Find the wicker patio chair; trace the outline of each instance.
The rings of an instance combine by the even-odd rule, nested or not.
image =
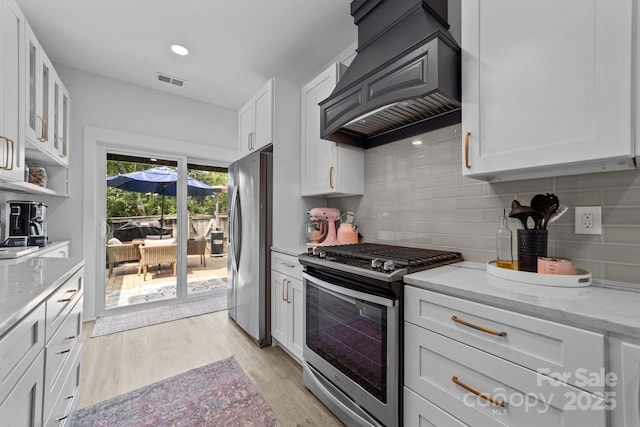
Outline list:
[[[138,276],[143,270],[143,281],[145,280],[149,265],[159,264],[159,269],[161,264],[168,263],[172,265],[173,272],[173,276],[176,276],[177,254],[177,244],[174,239],[167,239],[166,243],[162,243],[162,240],[153,241],[154,243],[147,241],[142,245],[139,246],[140,254],[141,258],[138,272]]]
[[[118,241],[107,245],[107,255],[108,259],[109,267],[108,277],[111,277],[113,269],[114,264],[129,261],[139,261],[140,257],[140,254],[136,245],[129,243],[121,243]]]
[[[187,244],[187,255],[199,255],[201,264],[206,267],[206,259],[205,255],[206,245],[206,240],[200,238],[198,239],[188,239]]]

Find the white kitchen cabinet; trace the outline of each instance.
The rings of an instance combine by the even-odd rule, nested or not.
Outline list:
[[[53,105],[52,144],[52,152],[53,156],[58,158],[63,164],[68,165],[68,150],[69,110],[70,97],[67,89],[57,75],[56,73],[53,80]]]
[[[303,288],[301,275],[302,267],[295,257],[277,252],[272,252],[271,302],[272,314],[272,338],[276,340],[278,344],[286,350],[299,361],[302,361],[303,343]]]
[[[21,137],[22,132],[21,125],[21,101],[24,89],[22,60],[23,55],[22,42],[24,35],[24,18],[21,12],[13,0],[0,0],[0,100],[2,100],[0,112],[0,176],[1,180],[20,181],[24,180],[24,143]]]
[[[490,181],[521,179],[632,168],[635,154],[634,128],[636,124],[633,67],[634,55],[634,0],[568,0],[560,2],[545,0],[541,2],[471,0],[462,2],[462,172],[464,176]]]
[[[439,425],[534,426],[560,426],[587,425],[597,427],[606,425],[608,402],[603,398],[607,390],[604,384],[585,382],[578,372],[599,373],[605,369],[605,340],[602,334],[410,286],[405,286],[404,367],[405,422],[407,426],[420,426],[423,420]],[[571,373],[563,381],[555,380],[558,374]]]
[[[640,341],[627,338],[612,337],[610,340],[610,360],[611,366],[609,370],[609,374],[615,374],[616,378],[612,385],[613,398],[616,404],[611,413],[611,427],[640,427]]]
[[[274,131],[274,93],[275,79],[271,78],[239,111],[239,147],[241,158],[253,151],[261,148],[273,142]]]
[[[84,269],[80,268],[29,313],[20,319],[5,333],[0,337],[0,358],[3,362],[0,367],[0,418],[2,425],[13,426],[60,426],[66,423],[77,402],[80,380],[82,354],[82,335],[83,281]],[[30,263],[37,269],[37,259]]]
[[[301,196],[336,196],[361,195],[364,191],[364,150],[360,148],[344,145],[320,138],[320,111],[319,102],[327,98],[335,87],[345,67],[339,63],[335,63],[304,86],[301,91]]]
[[[28,23],[24,20],[20,46],[21,90],[16,102],[20,105],[16,111],[19,116],[22,155],[24,159],[21,163],[19,181],[0,184],[2,188],[26,193],[67,196],[69,192],[68,151],[68,136],[64,142],[59,139],[65,132],[69,133],[69,94],[64,87],[46,53],[42,48]],[[46,175],[46,187],[30,183],[25,173],[25,166],[44,168]]]

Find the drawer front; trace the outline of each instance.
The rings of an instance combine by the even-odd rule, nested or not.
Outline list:
[[[561,374],[564,381],[592,392],[605,392],[604,381],[593,380],[601,375],[601,371],[605,365],[605,346],[604,335],[521,314],[405,285],[405,320],[420,326],[542,373],[559,378]]]
[[[70,372],[71,367],[71,363],[81,351],[82,311],[83,298],[80,298],[54,336],[47,345],[45,351],[45,373],[44,386],[45,402],[44,413],[48,414],[55,402],[55,397],[57,397]]]
[[[38,354],[44,348],[45,336],[45,304],[41,304],[27,316],[21,320],[8,332],[0,338],[0,390],[10,390],[16,383],[25,371],[31,364]]]
[[[606,418],[606,404],[600,397],[571,386],[537,374],[536,372],[448,338],[405,322],[405,386],[450,414],[454,414],[463,422],[475,426],[561,427],[570,426],[604,427]],[[492,399],[493,403],[474,394],[471,389]],[[501,401],[507,406],[500,406]]]
[[[0,400],[0,425],[4,426],[19,427],[37,427],[42,425],[42,401],[43,397],[42,388],[42,384],[44,372],[44,351],[41,351],[34,361],[10,392],[5,394],[3,390]]]
[[[70,278],[53,294],[46,300],[46,341],[49,342],[70,311],[81,297],[83,290],[83,274],[84,270],[82,268]]]
[[[448,427],[467,427],[469,426],[421,397],[406,387],[404,387],[403,392],[404,405],[403,418],[403,427],[425,427],[429,426]]]
[[[44,425],[47,427],[62,427],[66,425],[70,425],[70,416],[75,410],[78,398],[80,388],[81,372],[81,364],[82,356],[80,352],[71,364],[70,362],[71,369],[53,404],[51,411],[45,419]]]
[[[298,263],[297,257],[276,252],[272,252],[272,269],[295,278],[302,280],[302,273],[303,269],[302,265]]]

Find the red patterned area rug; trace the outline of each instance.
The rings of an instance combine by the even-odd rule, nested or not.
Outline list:
[[[71,426],[93,427],[146,427],[177,426],[199,427],[212,426],[246,427],[251,426],[279,426],[280,424],[265,400],[234,358],[230,357],[189,371],[75,412],[72,418]]]

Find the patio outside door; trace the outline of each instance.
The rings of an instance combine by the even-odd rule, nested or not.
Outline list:
[[[187,208],[181,207],[177,195],[181,193],[178,187],[186,184],[179,180],[179,163],[168,159],[154,159],[107,152],[106,165],[107,176],[106,207],[107,234],[104,298],[105,310],[110,311],[132,310],[141,305],[169,302],[226,292],[226,256],[217,244],[224,233],[226,225],[224,210],[226,206],[225,185],[215,185],[216,181],[226,184],[226,173],[188,169]],[[186,227],[181,226],[181,221],[186,221]],[[187,229],[186,233],[178,231]]]

